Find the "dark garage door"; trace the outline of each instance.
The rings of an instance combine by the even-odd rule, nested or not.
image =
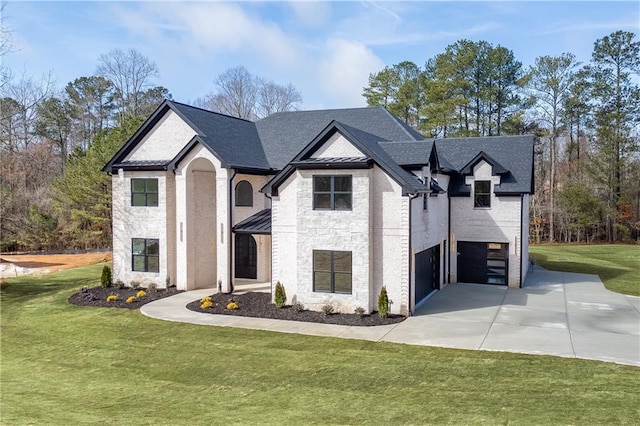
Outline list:
[[[506,285],[508,273],[508,244],[502,243],[492,243],[464,242],[460,241],[457,246],[458,256],[457,260],[458,282]]]
[[[415,302],[418,303],[427,296],[434,290],[440,288],[440,245],[436,245],[415,255]]]

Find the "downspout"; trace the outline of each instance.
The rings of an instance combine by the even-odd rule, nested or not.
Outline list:
[[[447,193],[448,203],[448,238],[449,242],[448,247],[449,252],[447,258],[447,284],[451,284],[451,258],[454,252],[452,249],[452,245],[453,243],[451,235],[451,196]],[[457,247],[456,252],[457,254]]]
[[[520,231],[520,252],[521,256],[520,263],[520,288],[524,287],[523,286],[523,275],[524,267],[523,269],[524,261],[523,245],[524,225],[523,227],[524,219],[524,194],[521,194],[521,207],[520,211],[521,215],[520,226],[521,230]],[[527,268],[528,266],[528,258],[527,260]]]
[[[412,201],[421,194],[410,194],[409,196],[408,223],[409,221],[408,232],[408,293],[409,297],[408,310],[408,316],[412,316],[413,312],[411,305],[412,299],[412,271],[413,267],[412,244]]]
[[[273,252],[272,248],[273,244],[273,232],[272,230],[271,236],[271,240],[270,255],[271,259],[270,266],[270,273],[271,279],[270,277],[271,287],[270,285],[271,300],[273,300],[273,290],[274,286],[273,281]],[[272,212],[273,206],[273,200],[271,195],[265,192],[265,196],[270,200],[270,204],[271,210]],[[272,224],[273,226],[273,221]]]
[[[228,287],[229,293],[233,293],[233,283],[232,279],[233,264],[232,241],[232,216],[233,184],[233,180],[237,174],[237,170],[233,168],[233,174],[229,180],[228,203],[228,265]]]

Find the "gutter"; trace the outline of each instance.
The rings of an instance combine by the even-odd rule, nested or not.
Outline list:
[[[447,258],[447,284],[451,284],[451,261],[452,253],[454,253],[452,249],[452,245],[453,243],[451,235],[451,198],[450,194],[446,194],[448,195],[448,234],[449,245],[448,243],[448,250],[449,252]],[[456,248],[456,254],[457,252],[457,246]]]
[[[524,194],[521,194],[520,199],[521,197],[520,220],[520,251],[521,255],[520,264],[520,283],[519,287],[522,288],[523,286],[523,275],[524,267],[523,269],[524,262],[523,255],[524,257],[523,248],[523,242],[524,228],[523,224],[524,220]],[[527,260],[527,268],[528,266],[528,258]],[[528,218],[527,221],[528,223]]]
[[[412,270],[413,266],[412,245],[412,201],[417,198],[420,194],[409,194],[408,213],[408,254],[408,293],[409,297],[408,310],[408,316],[412,316],[413,312],[411,305],[412,299],[415,299],[416,296],[412,297]]]
[[[229,230],[227,240],[228,238],[228,285],[227,289],[229,294],[233,293],[233,270],[232,235],[232,208],[233,180],[237,174],[237,170],[233,169],[234,172],[229,180],[228,215],[228,228]]]
[[[272,301],[274,296],[273,292],[274,290],[273,275],[273,248],[272,250],[273,242],[273,227],[271,233],[270,258],[271,258],[270,265],[270,278],[271,284],[270,289],[271,299]],[[272,222],[272,228],[273,226],[273,204],[272,195],[268,193],[264,193],[264,194],[270,201],[271,218]]]

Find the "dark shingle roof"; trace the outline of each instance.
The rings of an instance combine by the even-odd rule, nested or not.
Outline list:
[[[497,194],[516,194],[532,192],[533,155],[533,136],[509,136],[439,139],[435,141],[437,151],[441,160],[441,166],[445,162],[451,166],[455,171],[459,172],[473,160],[482,151],[509,172],[502,176],[500,187],[495,190]],[[470,193],[470,187],[464,184],[464,177],[459,174],[453,174],[449,186],[449,192],[453,195],[466,195]]]
[[[337,121],[353,128],[366,129],[368,134],[375,136],[376,141],[413,140],[425,139],[422,135],[405,125],[383,108],[378,107],[374,108],[361,108],[306,111],[280,112],[255,122],[268,161],[274,169],[282,169],[292,159],[333,121]]]
[[[380,142],[379,144],[396,163],[403,167],[416,166],[422,166],[427,164],[429,160],[433,146],[433,140],[425,140],[421,141],[399,142]]]
[[[175,102],[171,102],[176,110],[193,125],[201,136],[200,140],[217,154],[222,162],[230,167],[263,169],[267,170],[270,168],[266,158],[262,144],[256,128],[255,123],[245,120]]]

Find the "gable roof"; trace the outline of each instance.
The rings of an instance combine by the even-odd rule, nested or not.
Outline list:
[[[278,195],[278,187],[302,164],[308,161],[308,158],[337,132],[338,132],[363,153],[368,157],[362,161],[365,163],[372,160],[402,187],[404,194],[411,194],[428,192],[428,188],[415,176],[398,165],[379,144],[380,137],[337,121],[333,121],[301,151],[275,177],[260,190],[274,195]],[[346,165],[352,169],[351,162],[347,162]]]
[[[165,115],[170,110],[174,112],[197,133],[197,139],[221,161],[225,167],[253,169],[269,171],[270,167],[266,160],[263,148],[254,123],[249,121],[205,110],[169,100],[165,100],[105,166],[104,171],[112,172],[115,164],[128,164],[124,160],[144,137]],[[175,163],[175,159],[168,159],[167,164],[170,160]]]
[[[260,120],[255,123],[268,161],[272,168],[281,170],[304,148],[320,134],[331,123],[335,121],[356,129],[366,129],[367,134],[375,136],[377,141],[409,140],[413,141],[426,139],[422,135],[402,122],[382,107],[366,107],[361,108],[282,112],[276,113]]]
[[[495,189],[496,195],[512,195],[533,192],[533,136],[525,135],[521,136],[507,136],[440,139],[435,141],[441,162],[441,167],[445,162],[456,172],[452,173],[449,189],[450,195],[470,195],[470,185],[465,185],[463,173],[483,159],[494,166],[494,173],[502,174],[500,186]]]

